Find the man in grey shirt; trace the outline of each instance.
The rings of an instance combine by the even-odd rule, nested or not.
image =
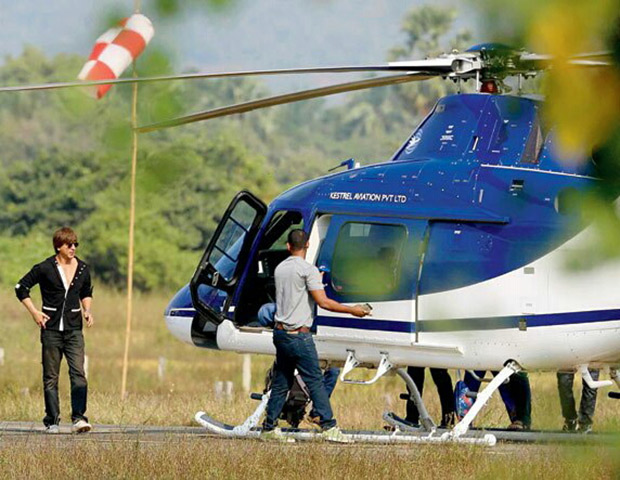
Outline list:
[[[327,440],[342,442],[348,441],[336,425],[327,393],[324,387],[317,353],[310,331],[313,321],[314,303],[327,310],[350,314],[360,318],[366,316],[369,312],[361,306],[347,306],[328,298],[323,288],[321,275],[316,267],[305,261],[308,244],[308,235],[302,230],[296,229],[288,234],[287,247],[291,255],[276,268],[275,273],[277,311],[273,339],[276,350],[276,358],[271,393],[263,426],[263,438],[281,438],[281,433],[275,426],[286,399],[287,394],[293,383],[296,368],[309,390],[314,409],[319,416],[323,435]]]

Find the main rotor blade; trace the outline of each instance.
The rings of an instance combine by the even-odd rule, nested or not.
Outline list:
[[[363,89],[429,79],[436,76],[425,72],[411,72],[407,74],[374,78],[291,93],[261,99],[205,111],[182,117],[136,128],[137,133],[144,133],[219,117],[243,113],[254,110],[284,104]]]
[[[610,66],[613,62],[611,52],[607,51],[600,51],[602,52],[582,53],[584,54],[571,55],[564,60],[566,64],[576,66],[593,67]],[[553,63],[556,59],[554,56],[546,54],[539,54],[525,53],[520,56],[521,61],[541,64],[544,66],[548,66]]]
[[[260,70],[252,70],[232,72],[196,73],[137,78],[126,78],[91,81],[60,82],[35,85],[13,86],[0,87],[0,92],[9,92],[43,90],[81,87],[116,84],[151,83],[177,80],[225,78],[249,76],[263,76],[297,74],[342,73],[371,72],[410,71],[414,69],[411,65],[393,64],[393,65],[342,66]],[[425,65],[424,71],[441,74],[446,70],[445,66]]]

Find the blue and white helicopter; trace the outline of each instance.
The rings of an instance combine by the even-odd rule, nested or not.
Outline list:
[[[342,366],[342,382],[371,384],[394,369],[410,387],[427,429],[434,429],[418,393],[403,367],[410,366],[501,371],[480,394],[469,412],[447,436],[453,439],[463,436],[478,412],[501,383],[520,370],[578,369],[587,383],[596,388],[620,382],[620,263],[614,260],[586,271],[567,271],[566,260],[593,241],[592,231],[569,206],[571,195],[597,188],[596,166],[590,157],[571,162],[561,156],[552,132],[541,119],[542,99],[529,96],[501,94],[506,77],[531,77],[547,67],[551,58],[487,44],[429,59],[366,67],[335,67],[235,73],[225,75],[374,71],[399,73],[220,108],[141,128],[143,132],[341,92],[440,77],[456,82],[475,80],[477,93],[452,95],[440,99],[430,113],[387,162],[360,167],[351,160],[341,164],[349,169],[300,184],[281,194],[268,206],[248,191],[239,192],[225,212],[188,286],[181,289],[165,310],[166,325],[177,338],[199,347],[247,353],[275,354],[270,330],[253,327],[260,305],[274,300],[274,269],[286,257],[285,238],[290,228],[303,228],[311,235],[307,260],[323,270],[326,295],[343,303],[371,303],[373,316],[361,319],[317,308],[313,335],[321,360]],[[569,58],[569,64],[602,69],[609,64],[604,53]],[[349,372],[359,366],[378,368],[375,376],[367,381],[349,380]],[[594,381],[588,372],[591,367],[609,369],[611,380]],[[207,417],[203,416],[204,425],[222,434]]]
[[[178,292],[165,311],[166,324],[175,337],[198,347],[248,353],[275,354],[270,330],[254,327],[259,306],[274,300],[274,269],[287,255],[284,241],[290,228],[303,228],[311,235],[307,260],[322,270],[327,295],[343,303],[371,303],[373,315],[362,319],[317,309],[313,335],[320,358],[327,363],[344,365],[340,378],[346,383],[370,384],[394,370],[408,385],[428,436],[390,435],[390,441],[466,441],[494,443],[495,437],[469,438],[464,436],[476,415],[501,383],[520,370],[579,370],[590,387],[620,386],[620,262],[615,259],[586,271],[568,271],[565,260],[593,242],[593,231],[570,206],[574,194],[594,190],[600,183],[592,157],[565,160],[560,153],[552,130],[541,119],[542,99],[520,94],[521,80],[545,70],[553,60],[550,56],[525,53],[490,43],[429,59],[368,66],[327,67],[197,74],[4,88],[0,91],[34,90],[75,86],[262,75],[373,72],[382,76],[246,102],[138,128],[141,133],[338,93],[442,77],[455,82],[475,81],[477,93],[451,95],[442,99],[387,162],[361,167],[351,160],[341,164],[349,169],[300,184],[281,194],[268,206],[250,192],[241,191],[226,210],[189,284]],[[450,431],[434,437],[435,427],[405,366],[500,371],[480,394],[466,416]],[[266,402],[267,394],[254,414],[242,426],[230,428],[199,412],[196,419],[212,431],[231,436],[258,435],[255,427]],[[606,68],[610,65],[608,53],[578,55],[566,61],[572,66],[587,68]],[[351,380],[349,374],[356,367],[377,368],[375,376],[368,381]],[[506,77],[518,78],[518,95],[502,94]],[[608,369],[611,380],[592,380],[590,367]],[[357,440],[384,441],[386,437],[358,433]],[[304,432],[291,433],[304,438]]]

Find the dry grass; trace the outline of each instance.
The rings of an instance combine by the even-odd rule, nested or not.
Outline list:
[[[125,442],[97,443],[74,439],[62,440],[39,437],[43,442],[28,438],[0,448],[0,469],[3,478],[15,479],[84,478],[230,478],[277,479],[408,478],[428,479],[432,478],[459,479],[479,478],[502,479],[541,478],[584,479],[588,478],[605,479],[617,478],[620,467],[619,451],[610,447],[556,447],[526,446],[489,449],[461,446],[367,446],[362,445],[340,446],[317,443],[302,443],[291,445],[217,439],[186,439],[180,443],[176,437],[158,443],[140,442]]]
[[[380,478],[411,476],[418,478],[442,477],[449,478],[619,478],[618,451],[587,448],[565,450],[553,447],[512,447],[507,450],[482,450],[465,447],[372,447],[360,445],[345,448],[319,444],[283,446],[262,443],[207,439],[172,439],[157,443],[129,441],[102,444],[70,440],[46,440],[36,437],[27,441],[0,442],[0,478],[136,478],[149,477],[166,478],[207,476],[217,478],[337,478],[349,477]],[[241,392],[241,356],[231,353],[200,350],[177,341],[167,332],[162,313],[170,295],[140,295],[135,300],[127,401],[120,401],[121,365],[124,343],[125,300],[122,294],[99,289],[95,298],[96,326],[86,332],[90,387],[88,416],[96,423],[163,425],[191,425],[194,412],[204,410],[225,421],[239,423],[256,405]],[[0,420],[40,420],[43,414],[38,330],[14,296],[0,295],[0,311],[4,312],[0,345],[6,351],[6,364],[0,367]],[[404,413],[404,403],[397,397],[404,389],[401,379],[389,376],[371,387],[337,386],[332,402],[338,422],[345,428],[377,429],[382,427],[381,414],[387,409]],[[559,429],[562,423],[554,373],[531,373],[534,428]],[[601,394],[597,408],[595,427],[599,431],[620,431],[618,403]],[[494,397],[478,421],[478,425],[505,426],[507,421],[501,400]],[[252,366],[254,392],[261,390],[265,371],[273,359],[263,356],[254,356]],[[234,382],[234,393],[231,401],[214,399],[214,385],[217,380]],[[433,382],[428,378],[424,396],[431,414],[438,419],[439,404]],[[60,385],[63,419],[69,419],[68,379],[64,367]],[[156,377],[159,356],[167,358],[165,379]]]

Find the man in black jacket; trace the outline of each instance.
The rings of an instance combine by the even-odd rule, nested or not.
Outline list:
[[[58,381],[61,361],[64,354],[68,363],[71,388],[72,420],[73,424],[72,431],[76,433],[89,432],[92,428],[85,414],[87,403],[87,382],[84,370],[84,341],[82,331],[83,317],[88,327],[93,325],[94,319],[90,310],[91,306],[93,289],[88,265],[74,255],[78,245],[77,236],[73,230],[65,226],[53,234],[53,244],[56,254],[36,265],[16,284],[16,295],[32,316],[34,321],[41,328],[41,335],[44,395],[46,415],[43,420],[48,433],[59,433],[60,412],[58,393]],[[30,289],[38,283],[40,287],[43,307],[38,311],[30,297]]]

